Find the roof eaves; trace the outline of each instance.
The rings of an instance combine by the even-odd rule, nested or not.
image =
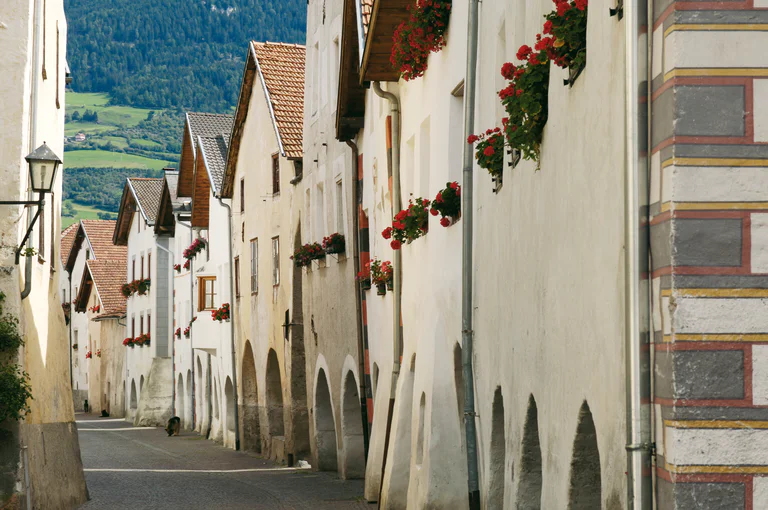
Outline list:
[[[149,226],[154,226],[154,222],[150,220],[140,200],[137,192],[132,183],[131,178],[127,178],[128,183],[131,191],[134,197],[134,199],[139,208],[139,210],[144,218],[146,222]]]
[[[202,142],[202,137],[198,136],[198,144],[200,148],[200,152],[203,157],[203,163],[206,169],[206,173],[214,196],[218,196],[215,181],[211,172],[204,144]]]
[[[261,81],[266,100],[269,110],[271,119],[276,136],[281,156],[285,157],[286,155],[282,140],[280,134],[270,94],[257,56],[256,57],[255,48],[252,42],[251,47],[255,61],[257,71]]]

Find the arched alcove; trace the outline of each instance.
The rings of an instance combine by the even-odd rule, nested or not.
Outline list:
[[[241,429],[243,448],[250,451],[261,452],[260,428],[259,420],[258,399],[258,393],[255,362],[251,344],[247,340],[244,349],[242,367],[242,403],[240,411]]]
[[[494,393],[492,408],[491,425],[490,453],[488,495],[487,508],[502,509],[504,503],[505,481],[506,450],[505,431],[505,415],[502,391],[500,387],[497,387]]]
[[[226,413],[226,427],[228,431],[233,432],[235,431],[234,408],[234,394],[233,385],[230,377],[227,377],[225,384]]]
[[[131,382],[130,406],[130,409],[134,410],[137,409],[137,394],[135,380],[132,379]]]
[[[521,449],[520,476],[517,488],[517,510],[540,510],[541,506],[542,486],[542,457],[539,438],[537,405],[533,395],[530,395],[528,405],[523,432]]]
[[[214,385],[213,394],[214,402],[213,407],[214,413],[214,417],[218,420],[220,416],[219,405],[219,388],[218,381],[214,378]]]
[[[426,397],[424,392],[422,392],[419,405],[419,416],[417,436],[415,456],[415,461],[418,466],[423,464],[425,445],[424,443],[425,439],[425,411]]]
[[[284,430],[283,397],[281,376],[279,364],[275,351],[270,349],[267,362],[267,371],[266,376],[268,417],[269,433],[270,437],[280,437],[284,436]]]
[[[586,400],[582,404],[579,411],[578,422],[574,443],[571,464],[569,499],[568,510],[589,510],[601,507],[601,483],[600,460],[596,431],[591,411]]]
[[[204,395],[203,380],[203,370],[201,361],[199,356],[196,356],[195,391],[196,398],[195,399],[196,414],[198,423],[203,423],[205,412],[204,406],[205,402],[204,398],[200,398]],[[202,430],[202,426],[197,428]]]
[[[372,391],[374,405],[376,400],[376,393],[378,388],[379,370],[377,363],[373,362],[372,379]]]
[[[176,398],[177,396],[176,408],[176,412],[177,416],[181,419],[183,425],[187,425],[183,422],[185,422],[184,412],[185,406],[185,398],[184,391],[183,378],[181,374],[178,375],[177,389]]]
[[[453,352],[453,357],[454,379],[456,395],[459,424],[459,429],[461,433],[460,444],[464,445],[465,437],[464,406],[465,393],[463,373],[462,350],[461,346],[456,342]]]
[[[194,428],[193,398],[192,391],[192,371],[188,369],[186,379],[186,391],[187,405],[185,408],[185,420],[186,428],[190,429]]]
[[[407,498],[410,481],[411,456],[413,448],[412,441],[413,400],[416,360],[415,352],[410,359],[409,370],[401,372],[395,402],[396,409],[393,416],[392,434],[390,438],[387,464],[384,476],[385,481],[389,478],[389,483],[383,496],[386,506],[392,508],[408,508]]]
[[[140,378],[139,394],[141,394],[141,392],[143,392],[144,377],[143,374]]]
[[[307,399],[307,382],[305,345],[303,323],[303,269],[291,263],[293,272],[292,285],[292,301],[290,315],[285,323],[290,325],[290,373],[287,377],[290,393],[290,422],[292,431],[290,441],[296,458],[306,457],[310,451],[309,426],[310,422]],[[294,241],[294,249],[301,248],[301,221],[298,221]]]
[[[337,447],[336,434],[330,390],[324,369],[320,369],[318,373],[315,394],[315,411],[314,409],[318,462],[318,469],[322,471],[335,471],[338,469],[337,458]]]
[[[353,372],[349,370],[344,381],[344,390],[342,405],[342,427],[344,470],[343,476],[345,479],[364,478],[365,474],[365,455],[362,416],[360,398],[357,384]]]

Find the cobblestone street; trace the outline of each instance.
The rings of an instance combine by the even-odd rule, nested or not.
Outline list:
[[[206,509],[344,509],[375,508],[362,500],[363,484],[361,480],[342,481],[334,473],[323,473],[282,467],[251,454],[229,450],[190,431],[183,431],[179,437],[168,437],[164,430],[157,428],[135,428],[123,419],[99,418],[94,415],[79,414],[77,421],[83,464],[91,500],[82,509],[165,509],[201,510]]]

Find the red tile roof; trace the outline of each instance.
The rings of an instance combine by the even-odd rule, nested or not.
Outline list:
[[[370,19],[373,7],[374,0],[360,0],[360,8],[362,20],[363,33],[362,35],[364,40],[366,38],[370,22]]]
[[[79,223],[74,223],[61,232],[60,253],[62,264],[66,265],[72,247],[79,227]]]
[[[100,316],[115,315],[123,315],[126,311],[126,299],[121,292],[121,286],[125,282],[127,271],[127,250],[124,250],[122,258],[106,260],[98,259],[87,261],[87,265],[92,277],[99,296],[101,300],[101,309]]]
[[[304,46],[294,44],[253,42],[253,45],[264,85],[268,91],[271,109],[274,113],[277,133],[285,156],[292,159],[300,159],[303,154],[302,142],[303,132],[304,79],[306,50]]]
[[[86,235],[93,249],[93,254],[96,259],[109,260],[119,260],[126,257],[126,247],[114,245],[112,241],[113,234],[115,229],[116,221],[112,220],[80,220]]]

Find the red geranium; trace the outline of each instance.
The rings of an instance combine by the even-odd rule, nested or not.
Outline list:
[[[408,208],[400,211],[395,216],[392,225],[382,232],[382,236],[386,239],[393,238],[389,245],[395,250],[400,248],[403,242],[414,240],[426,234],[428,230],[428,210],[430,203],[428,199],[418,198],[414,200],[410,200]]]
[[[452,225],[460,217],[461,207],[461,201],[460,197],[461,191],[461,187],[457,181],[446,183],[446,188],[440,191],[436,196],[432,203],[433,216],[439,213],[442,217],[440,224],[445,227]]]
[[[409,19],[401,23],[395,30],[393,37],[394,44],[391,51],[390,62],[404,80],[410,80],[422,76],[427,68],[427,64],[430,53],[439,51],[445,46],[444,33],[447,28],[450,14],[451,0],[417,0],[416,4],[407,8],[410,12]]]

